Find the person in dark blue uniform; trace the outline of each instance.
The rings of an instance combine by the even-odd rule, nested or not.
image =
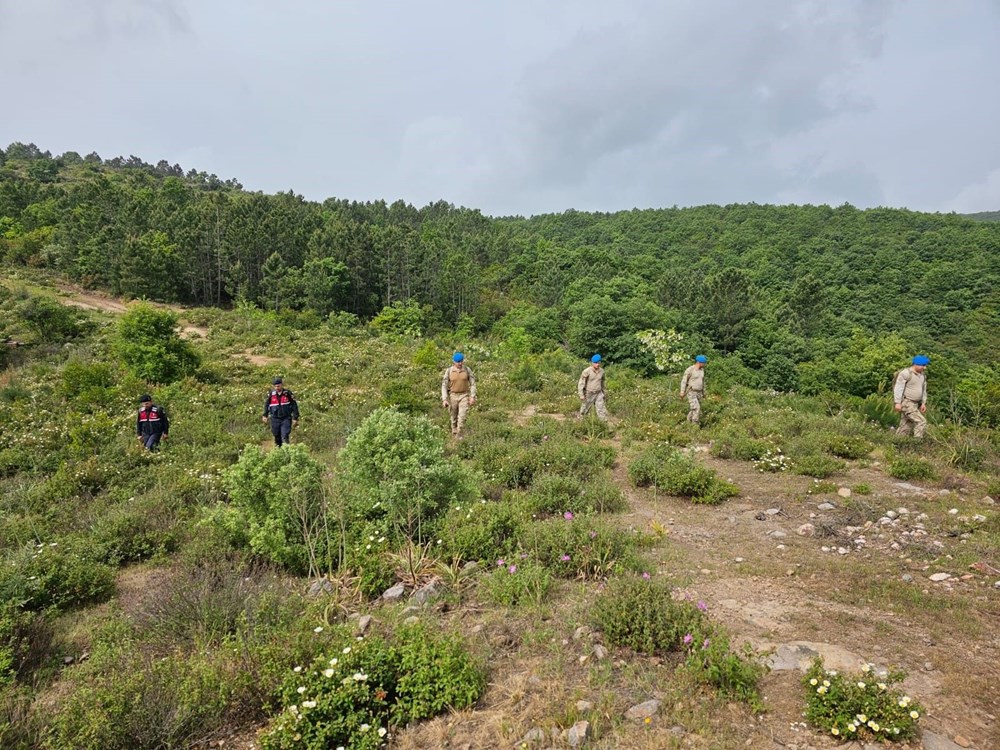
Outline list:
[[[150,395],[145,394],[140,397],[140,407],[137,417],[137,438],[147,450],[153,451],[157,449],[161,440],[168,438],[169,426],[169,420],[166,413],[162,407],[153,403]]]
[[[269,420],[276,447],[288,444],[292,427],[297,426],[299,418],[299,411],[298,406],[291,391],[284,388],[282,378],[274,378],[273,387],[266,396],[264,402],[264,411],[262,421],[266,424]]]

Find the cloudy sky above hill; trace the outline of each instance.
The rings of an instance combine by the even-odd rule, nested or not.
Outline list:
[[[505,0],[497,2],[458,0],[0,0],[0,143],[33,142],[43,149],[160,159],[239,180],[250,190],[294,190],[310,198],[401,199],[420,205],[440,199],[497,215],[737,202],[884,205],[936,211],[1000,211],[1000,0],[752,0]]]

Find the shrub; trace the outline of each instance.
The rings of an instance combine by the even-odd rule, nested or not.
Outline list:
[[[522,359],[520,363],[509,373],[508,378],[511,385],[521,391],[525,391],[536,392],[541,390],[544,384],[542,377],[533,361],[529,359]]]
[[[366,520],[387,526],[386,533],[401,534],[421,541],[434,535],[434,521],[448,506],[463,505],[471,501],[476,491],[472,477],[460,464],[444,457],[444,434],[425,417],[412,417],[390,409],[379,409],[370,414],[351,435],[340,455],[343,468],[341,478],[346,489],[348,510],[354,520]]]
[[[223,481],[234,506],[240,512],[238,517],[227,517],[229,521],[247,525],[245,531],[251,549],[266,558],[299,573],[329,569],[332,551],[328,546],[327,510],[322,478],[325,467],[309,455],[305,445],[295,444],[265,452],[254,446],[247,446],[237,463],[224,470]]]
[[[64,548],[54,543],[26,547],[0,567],[0,600],[18,601],[26,611],[39,611],[51,607],[62,609],[103,601],[113,593],[115,577],[111,568],[72,548]]]
[[[384,408],[394,408],[406,414],[415,414],[427,411],[428,401],[424,394],[408,381],[392,381],[383,386],[380,406]]]
[[[44,297],[36,297],[32,296],[18,306],[18,315],[27,325],[32,332],[44,343],[58,343],[77,337],[82,333],[83,329],[78,320],[79,312],[75,309]]]
[[[747,703],[756,712],[764,711],[764,705],[760,695],[759,682],[770,670],[760,655],[747,643],[738,651],[732,649],[729,636],[721,626],[714,626],[699,634],[700,641],[693,641],[688,646],[688,655],[685,662],[686,669],[698,679],[714,687],[725,697]]]
[[[823,479],[845,471],[847,466],[843,461],[819,454],[812,454],[796,459],[794,470],[796,474]]]
[[[552,576],[545,567],[529,559],[515,555],[496,559],[495,568],[481,579],[481,584],[486,595],[491,601],[508,606],[513,606],[526,603],[541,604],[552,585]]]
[[[857,495],[866,496],[872,494],[872,489],[870,485],[866,483],[859,483],[851,488],[853,494]]]
[[[635,549],[637,541],[635,535],[615,526],[585,519],[578,519],[571,513],[567,512],[564,517],[531,523],[523,532],[521,548],[531,559],[539,562],[562,578],[602,579],[622,570],[634,568],[637,564]]]
[[[104,362],[86,363],[76,360],[72,360],[64,366],[62,373],[62,381],[59,388],[60,395],[64,397],[75,401],[82,406],[97,406],[103,408],[108,408],[108,394],[115,386],[117,382],[117,376],[111,366]]]
[[[752,438],[743,434],[729,433],[713,441],[711,448],[712,455],[725,459],[732,459],[748,461],[754,461],[762,459],[767,455],[775,451],[774,446],[769,441]]]
[[[854,460],[863,458],[869,455],[874,446],[868,441],[862,437],[850,436],[834,436],[827,439],[824,448],[829,453],[839,458]]]
[[[715,504],[738,494],[738,489],[733,485],[718,479],[713,470],[701,466],[692,458],[669,446],[663,445],[656,445],[647,449],[631,463],[628,470],[630,479],[635,486],[653,486],[660,490],[671,494],[689,498],[695,503]]]
[[[913,456],[900,455],[892,458],[887,469],[890,476],[904,481],[908,481],[913,479],[924,480],[935,479],[936,471],[932,465],[923,459]]]
[[[186,747],[206,741],[226,723],[238,684],[246,679],[228,669],[217,651],[217,657],[175,654],[164,658],[131,654],[121,662],[120,669],[105,672],[78,683],[75,690],[52,716],[48,748],[72,748],[79,750],[151,750],[168,747]]]
[[[114,566],[148,559],[157,555],[168,554],[177,549],[179,540],[176,526],[178,522],[176,511],[158,493],[148,498],[141,498],[112,509],[93,524],[91,540],[95,557],[102,562]]]
[[[626,647],[636,652],[652,655],[681,650],[685,647],[685,636],[694,637],[704,631],[707,623],[702,611],[692,602],[674,600],[669,586],[655,581],[630,577],[611,580],[594,604],[593,622],[611,645]]]
[[[178,318],[173,312],[158,309],[146,304],[136,304],[119,319],[115,349],[126,367],[138,378],[152,383],[171,383],[195,372],[199,363],[199,357],[187,342],[179,337],[177,332]]]
[[[460,709],[474,704],[485,689],[485,674],[457,637],[417,625],[401,628],[391,639],[375,634],[357,641],[345,631],[333,651],[334,657],[318,657],[309,668],[298,667],[288,676],[282,691],[284,708],[262,739],[263,750],[322,750],[340,746],[348,750],[368,750],[384,746],[388,742],[391,728],[434,716],[449,708]]]
[[[542,474],[535,477],[529,490],[526,500],[527,507],[530,512],[542,515],[560,515],[568,511],[576,514],[618,512],[626,507],[624,495],[611,479],[605,476],[599,476],[583,481],[573,477],[561,476],[554,474]]]
[[[900,672],[891,672],[881,676],[875,673],[871,665],[865,665],[860,674],[841,674],[832,670],[825,670],[821,659],[817,658],[803,678],[807,706],[805,715],[808,722],[841,740],[907,741],[916,737],[918,721],[923,711],[919,704],[893,687],[906,676]]]
[[[446,553],[461,560],[486,562],[510,555],[517,549],[518,541],[525,524],[524,513],[520,506],[507,498],[494,502],[471,503],[467,507],[449,512],[444,523],[449,532],[444,538]]]
[[[778,473],[786,471],[792,466],[791,460],[778,449],[772,451],[769,449],[758,459],[753,460],[754,467],[759,471],[769,473]]]
[[[427,327],[426,311],[416,302],[412,300],[405,303],[398,301],[386,307],[371,321],[371,325],[379,334],[409,337],[419,337],[423,335]]]

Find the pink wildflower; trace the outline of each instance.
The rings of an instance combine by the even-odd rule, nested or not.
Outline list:
[[[689,645],[691,644],[693,640],[693,636],[689,633],[683,637],[683,641],[684,645]]]
[[[511,564],[508,569],[508,573],[512,574],[516,573],[517,569],[517,567],[515,564]]]
[[[573,520],[574,516],[572,512],[568,511],[566,511],[563,516],[565,520]]]
[[[569,555],[564,555],[561,557],[561,561],[566,562],[570,561],[570,559],[571,559]]]
[[[708,607],[704,601],[698,601],[696,607],[701,611],[707,611]]]

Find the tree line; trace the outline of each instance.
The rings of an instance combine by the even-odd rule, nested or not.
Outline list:
[[[244,190],[238,182],[168,164],[69,152],[58,157],[19,142],[0,152],[0,248],[6,263],[45,267],[116,294],[192,304],[248,303],[315,323],[345,312],[367,321],[386,308],[420,308],[428,326],[514,337],[529,352],[559,343],[582,355],[599,350],[612,360],[652,371],[652,359],[634,335],[647,328],[680,331],[691,348],[724,355],[728,367],[749,384],[782,390],[835,391],[859,394],[884,377],[885,364],[919,349],[937,356],[942,375],[957,384],[964,376],[988,384],[1000,363],[996,334],[1000,320],[1000,223],[898,209],[815,206],[731,205],[589,213],[574,211],[530,217],[489,217],[476,210],[439,202],[418,208],[403,202],[309,201],[291,191],[272,195]],[[866,376],[844,358],[882,362],[881,376]]]

